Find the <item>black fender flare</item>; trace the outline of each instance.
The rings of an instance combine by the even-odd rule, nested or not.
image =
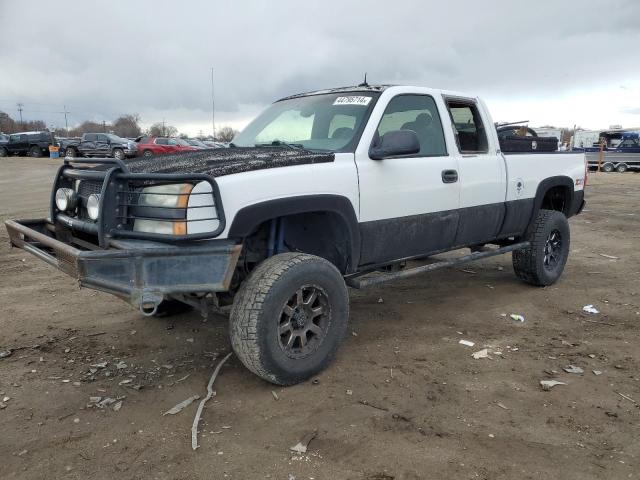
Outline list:
[[[532,225],[535,220],[542,205],[546,193],[552,188],[560,186],[568,188],[569,194],[569,198],[565,205],[565,210],[563,213],[568,217],[570,216],[574,199],[575,192],[574,191],[574,183],[573,179],[567,176],[553,176],[545,179],[540,182],[537,188],[535,197],[534,206],[529,224]]]
[[[265,201],[244,207],[238,211],[232,222],[227,237],[242,239],[250,235],[258,226],[266,221],[276,218],[290,215],[313,212],[331,212],[337,214],[343,221],[348,233],[350,253],[347,269],[349,273],[354,272],[359,264],[361,247],[359,224],[351,201],[344,196],[328,194],[316,194],[282,198]]]

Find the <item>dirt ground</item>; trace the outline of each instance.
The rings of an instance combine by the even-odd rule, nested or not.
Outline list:
[[[208,378],[221,356],[230,351],[226,318],[220,315],[206,322],[195,312],[165,319],[146,318],[113,296],[78,288],[74,281],[25,252],[9,248],[5,229],[0,227],[0,351],[14,350],[0,361],[0,479],[221,479],[492,479],[619,479],[640,477],[640,174],[591,174],[585,213],[571,220],[572,252],[562,281],[549,288],[533,288],[518,281],[512,272],[510,255],[495,257],[461,269],[450,269],[365,291],[352,291],[350,332],[334,363],[313,382],[279,389],[250,374],[233,355],[216,379],[217,394],[203,411],[200,449],[192,452],[190,433],[196,403],[174,416],[161,414],[192,395],[205,396]],[[46,215],[51,177],[59,161],[51,159],[4,159],[0,163],[0,220]],[[295,454],[288,449],[311,431],[318,430],[306,454]],[[95,407],[89,397],[121,399],[121,409]],[[539,381],[553,378],[567,383],[543,392]],[[470,354],[487,347],[491,358],[475,359]],[[602,312],[594,316],[580,313],[588,303]],[[563,372],[568,364],[584,368],[583,375]],[[508,317],[511,312],[525,316],[523,324]],[[476,342],[472,348],[458,343],[462,339]],[[107,361],[106,368],[90,367]]]

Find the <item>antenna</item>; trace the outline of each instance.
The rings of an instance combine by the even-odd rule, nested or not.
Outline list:
[[[366,71],[364,75],[364,79],[363,83],[362,83],[357,86],[362,87],[369,87],[369,84],[367,82],[367,73]]]
[[[212,129],[213,141],[215,141],[215,116],[214,83],[214,69],[215,68],[211,67],[211,90],[212,112]]]

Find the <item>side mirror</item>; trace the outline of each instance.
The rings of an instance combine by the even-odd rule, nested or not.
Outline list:
[[[415,154],[420,151],[420,143],[415,132],[411,130],[394,130],[386,133],[381,137],[376,137],[369,151],[370,158],[376,160],[381,160],[385,158]]]

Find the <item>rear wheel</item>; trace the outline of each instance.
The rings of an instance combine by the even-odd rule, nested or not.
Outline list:
[[[42,156],[42,152],[40,148],[36,146],[32,146],[29,151],[29,155],[34,158],[38,158]]]
[[[608,162],[603,165],[602,166],[602,170],[607,173],[613,172],[614,170],[614,166],[612,163]]]
[[[248,369],[268,382],[281,385],[291,385],[304,381],[322,370],[330,363],[345,334],[348,318],[348,293],[342,276],[334,265],[322,258],[302,253],[286,253],[271,257],[259,265],[244,282],[235,298],[230,317],[230,333],[232,346],[237,356]]]
[[[0,157],[4,157],[8,156],[8,152],[6,148],[2,147],[0,147]]]
[[[66,149],[65,153],[65,157],[68,158],[75,158],[77,155],[77,153],[75,149],[71,147],[70,147]]]
[[[619,173],[623,173],[627,171],[628,170],[628,166],[625,164],[623,163],[616,166],[616,171]]]
[[[570,245],[570,231],[567,219],[563,213],[557,211],[544,209],[539,211],[537,218],[527,239],[530,243],[529,248],[513,251],[512,258],[514,270],[519,278],[527,283],[538,286],[546,286],[555,283],[560,277],[564,269],[568,257]]]
[[[148,158],[149,157],[153,156],[153,152],[150,150],[144,150],[143,155],[143,156]]]

